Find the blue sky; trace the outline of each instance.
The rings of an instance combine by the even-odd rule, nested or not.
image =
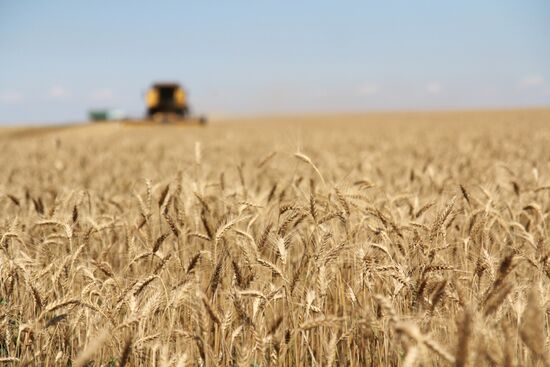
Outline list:
[[[487,1],[269,1],[54,1],[0,0],[0,123],[77,121],[85,119],[87,109],[95,107],[117,107],[137,116],[143,113],[143,93],[154,80],[179,80],[188,88],[194,110],[214,115],[375,110],[550,106],[550,0]]]

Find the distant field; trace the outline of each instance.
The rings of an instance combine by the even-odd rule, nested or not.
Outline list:
[[[281,117],[218,121],[204,127],[131,127],[114,124],[0,129],[0,362],[25,365],[96,366],[301,366],[388,366],[392,365],[521,366],[550,365],[550,109],[513,111],[402,113]]]

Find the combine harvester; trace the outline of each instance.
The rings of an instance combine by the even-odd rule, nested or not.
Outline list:
[[[187,92],[177,83],[155,83],[148,91],[146,95],[146,100],[147,108],[145,120],[128,120],[122,121],[125,125],[138,126],[151,126],[163,124],[172,125],[205,125],[207,121],[206,116],[193,116],[190,111],[190,108],[187,101]]]

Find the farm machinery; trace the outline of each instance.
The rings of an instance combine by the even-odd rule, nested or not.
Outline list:
[[[147,103],[146,117],[150,122],[157,123],[167,123],[171,124],[175,123],[196,124],[204,125],[207,119],[203,116],[195,116],[191,115],[190,108],[187,99],[187,92],[177,83],[156,83],[146,92],[146,105]]]
[[[147,126],[163,124],[172,125],[204,125],[207,121],[206,117],[201,115],[199,116],[192,114],[187,100],[188,95],[186,91],[180,84],[173,82],[154,83],[148,90],[145,95],[145,99],[146,109],[144,118],[130,118],[120,110],[114,109],[95,109],[88,112],[90,122],[119,122],[125,125],[134,126]]]

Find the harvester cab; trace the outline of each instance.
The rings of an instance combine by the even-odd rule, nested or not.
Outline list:
[[[148,91],[146,95],[147,111],[147,118],[157,121],[169,123],[176,122],[197,122],[203,125],[207,120],[203,117],[196,117],[194,118],[190,116],[190,109],[187,100],[187,92],[177,83],[155,83]]]

